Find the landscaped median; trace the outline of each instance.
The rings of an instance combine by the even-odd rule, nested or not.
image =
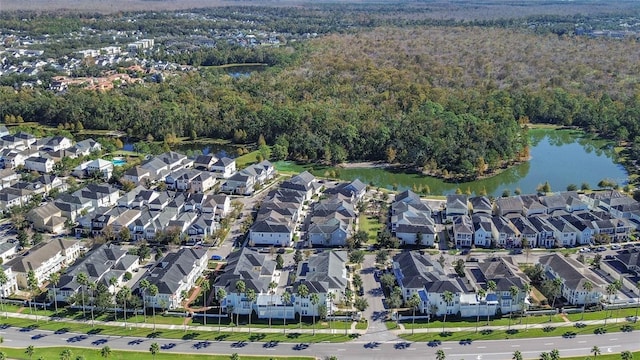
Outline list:
[[[61,358],[61,353],[66,350],[71,350],[71,358],[83,358],[87,360],[100,360],[105,358],[101,353],[101,349],[74,348],[60,347],[41,347],[35,348],[31,356],[26,355],[24,348],[10,348],[4,347],[0,350],[5,353],[7,358],[14,359],[56,359]],[[118,350],[111,350],[108,358],[117,360],[122,359],[122,360],[134,358],[137,360],[170,360],[175,359],[178,355],[181,360],[230,360],[230,355],[206,355],[167,353],[162,353],[162,351],[154,356],[149,352],[122,351]],[[274,357],[268,356],[254,356],[242,355],[242,359],[257,360],[264,360],[271,359]],[[283,358],[289,360],[313,360],[313,357],[296,357],[278,356],[278,358]]]
[[[451,332],[446,330],[443,332],[417,332],[414,334],[400,334],[399,336],[406,340],[416,342],[427,342],[435,340],[448,341],[460,341],[469,340],[473,341],[482,340],[493,340],[516,339],[546,337],[573,337],[577,335],[582,335],[607,332],[633,331],[639,329],[640,325],[627,323],[611,323],[606,325],[600,324],[572,326],[558,326],[555,324],[540,328],[516,329],[481,329],[477,332],[472,330]]]
[[[186,331],[181,327],[177,326],[172,329],[160,328],[153,329],[149,328],[114,326],[97,323],[93,326],[88,323],[79,323],[59,321],[47,321],[42,319],[38,322],[32,319],[15,318],[1,319],[2,324],[27,329],[36,329],[58,332],[68,332],[84,334],[121,336],[191,340],[230,341],[242,341],[253,342],[257,341],[298,342],[312,343],[321,342],[345,342],[353,339],[359,335],[345,335],[343,331],[337,330],[335,334],[322,333],[318,332],[314,335],[310,331],[301,332],[288,328],[285,334],[282,329],[272,328],[270,332],[256,332],[250,333],[244,329],[240,331],[226,331],[218,332],[216,326],[206,328],[190,329]]]

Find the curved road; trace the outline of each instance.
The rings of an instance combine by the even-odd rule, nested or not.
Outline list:
[[[162,347],[161,352],[166,353],[229,354],[234,352],[243,355],[283,355],[324,357],[334,355],[341,359],[388,359],[395,356],[404,359],[416,359],[435,358],[435,351],[443,348],[448,358],[471,360],[499,360],[510,359],[514,351],[519,350],[525,358],[538,358],[541,352],[556,349],[560,351],[561,356],[587,356],[594,345],[599,347],[603,353],[618,353],[625,350],[636,351],[640,350],[637,333],[615,333],[600,335],[584,335],[571,339],[565,339],[561,337],[487,341],[477,341],[468,345],[462,345],[456,342],[443,342],[439,347],[430,347],[424,343],[405,343],[397,340],[377,343],[370,343],[358,340],[346,343],[318,343],[300,347],[299,344],[283,343],[269,347],[267,343],[259,342],[241,344],[223,341],[207,341],[159,339],[77,334],[72,333],[56,334],[50,331],[36,330],[25,331],[25,329],[11,327],[0,330],[0,335],[4,337],[4,347],[25,348],[30,345],[38,346],[68,346],[93,348],[97,350],[106,345],[112,349],[125,350],[148,351],[150,344],[156,342]]]

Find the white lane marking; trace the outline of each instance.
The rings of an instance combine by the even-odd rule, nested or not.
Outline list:
[[[520,347],[520,345],[518,344],[514,345],[511,345],[511,347]]]
[[[476,348],[482,349],[486,348],[486,346],[479,346]]]
[[[544,345],[546,346],[553,345],[553,343],[545,343]]]

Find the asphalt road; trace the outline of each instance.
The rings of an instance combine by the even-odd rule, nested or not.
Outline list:
[[[430,347],[424,343],[404,343],[400,341],[391,341],[374,343],[358,340],[352,342],[335,344],[326,343],[308,344],[300,348],[299,344],[283,343],[268,347],[263,342],[245,343],[236,343],[221,341],[202,341],[140,338],[74,334],[55,334],[50,331],[33,330],[25,331],[19,328],[10,327],[0,330],[0,335],[4,337],[4,346],[19,348],[25,348],[30,345],[39,346],[68,346],[94,348],[97,350],[106,345],[112,349],[125,350],[148,351],[151,343],[156,342],[161,346],[161,353],[235,354],[244,355],[268,355],[281,356],[288,355],[324,357],[334,355],[341,359],[388,359],[395,356],[404,359],[423,359],[435,358],[435,352],[442,348],[449,359],[505,360],[510,359],[514,351],[518,350],[528,359],[538,358],[541,352],[556,349],[560,351],[561,356],[587,356],[594,345],[599,347],[603,354],[611,352],[618,353],[625,350],[636,351],[640,350],[637,333],[615,333],[600,335],[582,335],[573,339],[555,338],[523,339],[488,341],[477,341],[468,345],[462,345],[456,342],[443,342],[439,347]]]

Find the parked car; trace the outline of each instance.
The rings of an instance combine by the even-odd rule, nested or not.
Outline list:
[[[617,244],[613,244],[612,246],[611,244],[611,249],[614,250],[618,250],[622,247],[621,246]]]
[[[218,255],[215,255],[215,254],[211,256],[211,260],[218,261],[219,261],[223,260],[222,256]]]

